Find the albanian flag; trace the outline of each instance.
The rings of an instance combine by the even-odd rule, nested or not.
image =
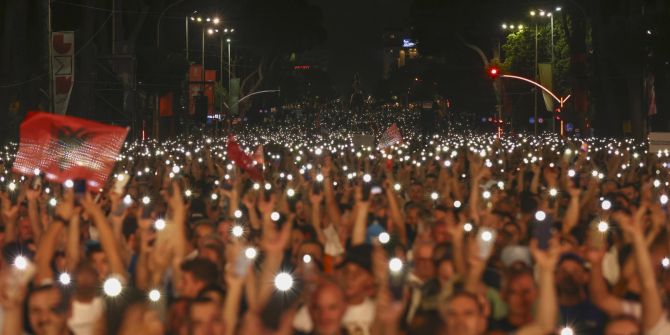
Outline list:
[[[36,169],[44,173],[47,179],[56,182],[62,182],[66,180],[85,179],[91,188],[102,188],[116,162],[119,151],[128,133],[128,128],[112,126],[79,118],[53,114],[44,112],[30,112],[20,126],[20,138],[19,149],[13,167],[13,171],[26,175],[34,175]]]
[[[227,154],[228,158],[232,160],[235,164],[248,173],[253,180],[258,181],[263,179],[261,172],[254,165],[254,159],[248,155],[241,149],[234,136],[230,135],[228,139],[227,148]]]

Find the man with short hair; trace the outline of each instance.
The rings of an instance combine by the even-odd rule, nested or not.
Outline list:
[[[456,293],[449,298],[445,306],[440,309],[440,314],[445,324],[443,331],[444,335],[484,335],[488,324],[483,304],[481,303],[476,295],[463,291]]]
[[[208,298],[199,298],[191,301],[188,310],[188,334],[197,335],[219,335],[225,333],[225,323],[223,319],[223,312],[220,304]]]
[[[201,290],[209,285],[217,282],[219,278],[219,274],[217,265],[209,260],[201,258],[195,258],[197,259],[188,260],[183,262],[180,267],[182,273],[181,278],[177,283],[177,291],[180,297],[191,298],[196,298]]]
[[[37,287],[29,293],[27,310],[29,323],[32,330],[35,335],[60,335],[69,334],[67,322],[70,312],[70,302],[60,289],[56,286],[50,285]]]

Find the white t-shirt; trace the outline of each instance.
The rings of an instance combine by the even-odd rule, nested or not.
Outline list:
[[[356,305],[350,305],[345,313],[342,322],[342,326],[347,330],[350,335],[370,335],[370,330],[375,318],[375,302],[371,299],[366,299],[363,303]],[[302,306],[297,312],[293,321],[293,326],[295,330],[307,333],[313,331],[313,324],[307,306]]]
[[[91,302],[85,303],[73,300],[72,305],[72,316],[69,318],[67,323],[70,330],[76,335],[88,335],[93,334],[96,323],[104,311],[104,300],[99,297],[95,297]]]
[[[670,334],[670,322],[668,319],[667,312],[664,312],[662,317],[658,321],[656,325],[649,330],[644,332],[645,335],[666,335]],[[622,302],[623,314],[632,316],[639,320],[641,319],[642,315],[642,308],[641,303],[635,301],[625,300]]]

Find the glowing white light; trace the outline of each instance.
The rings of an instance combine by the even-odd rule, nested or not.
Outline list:
[[[597,226],[598,232],[599,230],[602,234],[603,233],[607,232],[609,228],[609,224],[605,221],[600,221]]]
[[[255,248],[251,247],[249,247],[245,249],[244,254],[247,259],[251,260],[256,258],[258,254],[258,252]]]
[[[482,197],[485,199],[489,199],[491,196],[491,192],[487,190],[488,191],[484,191],[482,194]]]
[[[390,236],[387,232],[383,232],[378,235],[378,239],[381,244],[385,244],[389,242],[390,240]]]
[[[503,181],[499,181],[498,180],[497,185],[500,190],[504,190],[504,183]]]
[[[142,198],[142,202],[145,206],[146,205],[150,204],[151,200],[149,196],[145,196]]]
[[[244,228],[243,227],[239,225],[236,225],[232,227],[231,231],[233,235],[233,236],[237,237],[241,237],[242,236],[244,232]]]
[[[369,183],[371,180],[371,176],[368,174],[364,174],[363,179],[364,182]]]
[[[272,212],[271,215],[271,219],[276,222],[277,221],[280,219],[280,214],[277,212]]]
[[[59,279],[58,279],[61,285],[69,285],[71,282],[71,276],[66,272],[64,272],[59,275]]]
[[[453,204],[455,208],[460,208],[462,206],[462,202],[458,200],[455,200]]]
[[[567,326],[560,331],[560,335],[574,335],[574,333],[573,329]]]
[[[186,197],[191,197],[192,195],[192,191],[190,189],[186,189],[184,193]]]
[[[315,154],[318,156],[322,154],[322,150],[321,148],[317,148],[315,151]]]
[[[149,293],[148,296],[151,302],[157,302],[160,300],[161,296],[161,295],[160,291],[156,289],[152,289]]]
[[[157,219],[154,223],[154,228],[159,231],[160,231],[166,228],[166,221],[163,219]]]
[[[321,174],[318,174],[316,177],[316,181],[319,182],[323,182],[324,178],[325,177]]]
[[[24,270],[28,267],[29,261],[26,257],[22,255],[19,255],[14,259],[13,266],[19,270]]]
[[[553,188],[549,190],[549,192],[550,196],[554,197],[557,196],[558,192],[555,188]]]
[[[56,198],[51,198],[49,201],[49,205],[52,207],[56,207],[57,206],[57,202]]]
[[[546,218],[546,214],[545,212],[540,210],[535,213],[535,219],[538,221],[544,221]]]
[[[660,200],[661,204],[666,205],[668,202],[668,196],[664,194],[660,196]]]
[[[172,171],[174,174],[178,174],[180,171],[180,167],[176,165],[172,167]]]
[[[288,273],[284,272],[280,272],[282,273],[277,274],[274,279],[274,284],[276,289],[283,292],[289,291],[293,286],[294,280],[292,276]]]
[[[106,295],[110,297],[115,297],[121,294],[122,290],[123,290],[123,286],[121,282],[118,278],[113,277],[106,279],[103,285],[103,290]]]
[[[474,228],[472,224],[470,223],[465,223],[463,226],[464,231],[467,232],[471,232],[473,229]]]
[[[131,205],[133,201],[131,196],[129,195],[125,195],[123,199],[123,203],[127,206]]]
[[[69,179],[64,182],[64,186],[67,188],[72,188],[73,186],[73,181]],[[12,184],[8,185],[10,186],[10,191],[12,186]]]
[[[446,167],[450,167],[452,164],[450,160],[445,160],[444,162],[444,166]]]
[[[661,181],[657,179],[655,181],[654,179],[653,186],[657,188],[661,186]]]
[[[661,263],[664,268],[666,268],[670,267],[670,258],[666,257],[662,259]]]
[[[439,194],[436,192],[432,192],[430,196],[432,200],[437,200],[439,198]]]
[[[235,210],[234,215],[234,217],[239,219],[240,218],[241,218],[243,213],[242,212],[242,211],[238,209],[239,210]]]
[[[394,190],[396,191],[400,191],[401,189],[401,185],[399,183],[395,183],[394,186]]]
[[[570,177],[574,177],[576,174],[575,170],[571,169],[569,170],[568,171],[568,176]]]
[[[607,200],[603,200],[601,204],[601,208],[604,210],[608,210],[610,209],[612,205],[611,201]]]
[[[490,242],[493,238],[493,234],[489,231],[483,231],[481,235],[482,240],[486,242]]]
[[[389,262],[389,270],[392,272],[396,273],[402,270],[403,266],[403,261],[398,258],[391,258]]]
[[[312,260],[312,258],[309,254],[305,254],[302,259],[304,264],[310,264]]]
[[[290,197],[293,197],[295,194],[295,190],[291,188],[290,187],[287,191],[287,195]]]

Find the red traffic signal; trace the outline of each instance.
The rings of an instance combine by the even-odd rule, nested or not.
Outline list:
[[[490,67],[488,70],[488,74],[491,79],[495,79],[499,76],[501,71],[500,70],[499,68],[494,66],[495,67]]]

